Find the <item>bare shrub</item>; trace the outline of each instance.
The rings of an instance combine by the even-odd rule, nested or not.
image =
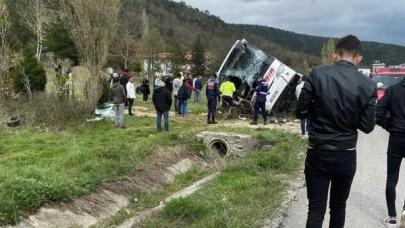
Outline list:
[[[81,65],[89,69],[92,77],[86,85],[86,91],[91,110],[95,109],[101,95],[102,89],[99,78],[100,79],[103,66],[106,62],[108,54],[108,49],[114,37],[118,22],[118,16],[121,5],[121,0],[63,0],[61,3],[61,17],[67,30],[68,30],[77,48]]]
[[[69,99],[68,97],[59,96],[58,94],[48,94],[44,92],[34,93],[33,92],[31,100],[25,95],[11,96],[5,99],[1,99],[1,104],[3,108],[3,112],[8,114],[6,116],[14,116],[19,118],[26,124],[43,129],[59,130],[63,130],[67,128],[83,122],[93,114],[88,111],[87,104],[82,101]]]
[[[81,101],[69,99],[65,97],[56,95],[52,95],[44,93],[38,93],[33,96],[32,101],[33,105],[31,108],[31,121],[34,125],[39,126],[44,125],[42,126],[53,128],[62,129],[69,125],[73,125],[84,122],[87,117],[88,119],[91,115],[88,110],[87,104]]]

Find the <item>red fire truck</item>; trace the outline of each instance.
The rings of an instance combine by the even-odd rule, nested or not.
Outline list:
[[[405,79],[405,67],[390,67],[386,66],[388,67],[377,68],[379,69],[374,69],[371,73],[370,77],[375,81],[377,82],[377,88],[378,86],[377,95],[378,101],[379,101],[383,98],[385,91],[387,88],[400,82],[404,79]]]

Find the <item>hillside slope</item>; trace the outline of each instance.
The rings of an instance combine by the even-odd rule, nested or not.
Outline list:
[[[200,37],[205,45],[208,52],[211,53],[216,61],[216,67],[220,64],[236,40],[245,38],[251,43],[256,45],[287,64],[299,69],[306,59],[311,66],[319,63],[319,58],[313,55],[290,50],[259,36],[241,31],[234,26],[226,23],[217,17],[193,8],[182,3],[178,3],[167,0],[123,0],[123,13],[120,15],[125,16],[120,20],[126,20],[130,22],[131,26],[129,29],[132,34],[140,34],[141,28],[141,24],[142,10],[145,9],[149,19],[149,26],[158,28],[168,48],[175,43],[179,43],[185,50],[189,50],[193,43]]]
[[[155,27],[159,29],[166,44],[169,48],[173,43],[179,43],[185,50],[189,50],[193,43],[200,37],[206,45],[207,49],[214,57],[217,67],[226,55],[235,40],[245,38],[251,43],[261,48],[270,54],[278,58],[282,61],[300,71],[305,60],[311,65],[315,65],[320,63],[320,55],[322,46],[329,38],[301,34],[264,26],[250,25],[241,25],[227,24],[218,17],[194,8],[181,2],[179,3],[168,0],[123,0],[123,8],[122,19],[130,22],[131,26],[129,29],[132,34],[141,34],[141,20],[143,8],[145,9],[149,19],[149,23],[150,27]],[[370,64],[376,60],[381,60],[389,64],[400,64],[405,62],[405,47],[398,45],[387,44],[372,42],[364,42],[363,49],[364,63]]]
[[[322,45],[327,42],[327,38],[323,37],[300,34],[275,28],[256,25],[234,25],[236,29],[254,34],[284,47],[299,52],[301,52],[313,55],[318,55],[321,53]],[[405,63],[405,47],[398,45],[388,44],[373,42],[363,42],[363,54],[365,63],[368,64],[372,63],[376,60],[380,60],[388,64],[400,64]]]
[[[200,37],[215,60],[215,66],[210,66],[215,70],[226,55],[235,40],[245,38],[251,43],[261,48],[270,54],[278,58],[282,61],[298,70],[302,70],[303,63],[305,59],[310,65],[315,65],[320,63],[320,55],[322,46],[329,38],[301,34],[264,26],[250,25],[241,25],[227,24],[218,17],[194,8],[181,2],[179,3],[168,0],[123,0],[123,8],[122,19],[130,22],[131,26],[129,29],[132,34],[141,34],[141,20],[143,8],[145,9],[149,19],[149,23],[150,27],[155,27],[159,29],[166,44],[169,47],[175,43],[179,43],[185,50],[189,49],[196,40]],[[386,44],[373,42],[364,42],[363,54],[364,56],[364,63],[370,64],[376,60],[381,60],[389,64],[400,64],[405,62],[405,47],[397,45]]]

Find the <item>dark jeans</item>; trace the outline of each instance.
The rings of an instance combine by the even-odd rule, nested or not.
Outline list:
[[[186,117],[188,114],[188,100],[179,100],[180,112],[180,113],[182,117]]]
[[[405,138],[399,137],[395,137],[391,136],[389,142],[387,162],[387,170],[386,193],[386,199],[388,211],[389,216],[395,217],[397,216],[396,207],[396,188],[399,178],[400,168],[402,161],[405,156]]]
[[[306,135],[309,131],[309,119],[304,119],[302,120],[301,121],[301,131],[302,135]]]
[[[143,95],[143,101],[146,102],[148,101],[148,98],[149,94],[145,93]]]
[[[254,121],[257,121],[258,119],[259,113],[260,111],[262,115],[264,120],[267,121],[266,104],[266,102],[257,102],[255,103],[254,112],[254,118],[253,116]]]
[[[161,112],[157,111],[157,127],[158,131],[162,131],[161,120],[163,115],[164,121],[164,129],[165,131],[169,131],[169,111],[163,112]]]
[[[132,115],[132,108],[134,104],[134,102],[135,100],[130,98],[126,100],[128,100],[128,107],[129,115]]]
[[[208,122],[215,122],[215,118],[217,106],[217,97],[213,96],[207,96],[208,116]]]
[[[321,228],[326,210],[330,185],[330,221],[329,228],[343,228],[345,223],[346,202],[349,196],[352,183],[356,170],[356,151],[334,151],[312,150],[308,150],[305,166],[305,175],[307,187],[307,195],[309,202],[308,217],[306,227],[309,228]]]
[[[222,103],[223,107],[228,108],[232,106],[234,106],[233,101],[233,97],[227,96],[223,96],[222,99]]]
[[[174,101],[175,113],[180,113],[179,107],[179,103],[177,95],[174,95]]]

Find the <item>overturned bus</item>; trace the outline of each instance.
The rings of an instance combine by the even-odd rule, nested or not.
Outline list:
[[[251,94],[250,92],[255,80],[261,78],[268,82],[270,88],[267,97],[266,108],[268,112],[277,115],[289,113],[293,111],[296,102],[295,91],[296,87],[301,80],[302,76],[275,58],[267,54],[258,48],[250,44],[245,40],[237,40],[226,57],[217,73],[219,81],[221,82],[228,78],[234,83],[237,89],[237,96],[247,99],[251,99]]]

